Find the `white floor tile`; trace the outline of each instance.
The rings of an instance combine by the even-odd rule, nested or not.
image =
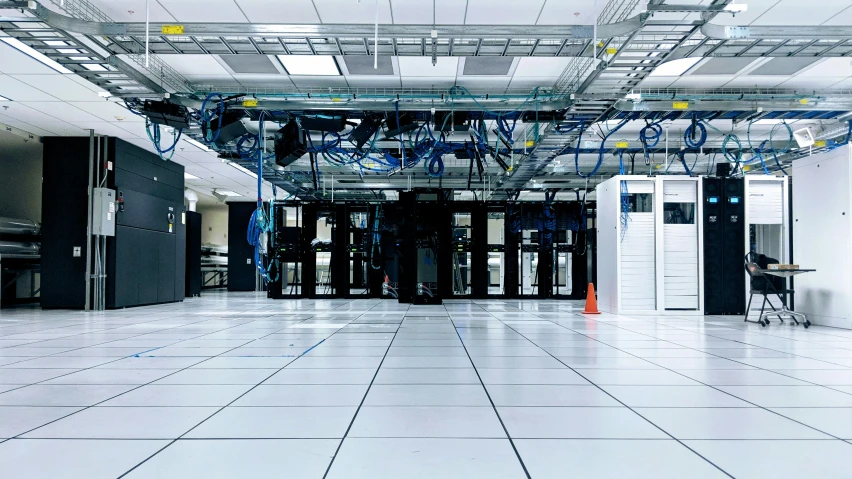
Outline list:
[[[526,476],[508,440],[500,439],[444,439],[424,438],[384,439],[348,438],[344,442],[329,472],[328,479],[436,479],[457,479],[486,478],[493,479],[522,479]]]
[[[360,409],[348,437],[409,438],[419,437],[444,438],[507,438],[493,407],[489,405],[485,407],[438,407],[434,406],[424,407],[375,407],[365,406]]]
[[[831,439],[831,437],[782,416],[760,408],[636,408],[637,412],[673,436],[678,439],[789,439]]]
[[[811,477],[825,479],[849,479],[852,475],[848,465],[852,444],[840,441],[794,441],[687,441],[686,444],[734,477],[753,479],[798,479],[804,477]],[[772,455],[772,460],[756,460],[755,453],[768,454],[770,450],[780,452]]]
[[[250,391],[233,404],[236,406],[356,406],[360,404],[367,390],[367,385],[260,385]]]
[[[852,408],[773,408],[772,410],[786,417],[817,429],[824,432],[835,436],[841,439],[852,440]]]
[[[196,407],[211,406],[225,406],[250,389],[249,385],[146,385],[103,403],[103,406],[148,406],[179,407],[192,406]]]
[[[687,477],[693,479],[721,479],[729,477],[682,445],[673,440],[590,440],[518,439],[515,444],[531,476],[537,479],[564,479],[569,470],[572,477],[593,478],[670,479],[681,479]]]
[[[0,406],[0,439],[4,439],[13,437],[56,420],[82,409],[77,407],[47,407],[25,406]]]
[[[168,441],[139,440],[133,441],[82,440],[28,439],[14,439],[0,444],[0,470],[6,476],[13,478],[42,479],[57,478],[78,479],[115,478],[123,474],[168,444]]]
[[[343,438],[355,414],[356,406],[344,407],[227,407],[191,431],[185,437],[199,439],[214,439],[237,438],[245,439],[302,438]]]
[[[176,439],[217,411],[217,407],[183,407],[179,408],[161,407],[92,407],[84,410],[23,435],[24,438],[63,439]]]
[[[499,407],[498,411],[512,439],[540,439],[544,438],[585,439],[669,439],[669,437],[658,428],[627,408],[577,407]]]
[[[338,445],[339,440],[181,440],[171,445],[125,477],[132,479],[158,478],[163,479],[230,479],[249,475],[253,477],[277,477],[283,474],[289,479],[313,479],[322,477]]]

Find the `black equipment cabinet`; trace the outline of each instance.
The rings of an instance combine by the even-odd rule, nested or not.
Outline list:
[[[741,315],[745,313],[746,299],[745,294],[746,282],[744,266],[746,224],[745,218],[744,180],[732,178],[702,178],[703,186],[704,216],[703,220],[704,236],[705,315]]]
[[[228,202],[228,291],[254,291],[256,287],[256,278],[255,249],[247,242],[247,230],[252,215],[257,209],[257,202]]]
[[[105,187],[116,190],[117,202],[115,237],[107,237],[105,305],[108,309],[180,301],[185,298],[185,272],[186,230],[183,199],[184,167],[161,158],[129,143],[114,138],[98,137],[96,141],[96,164],[107,163]],[[61,138],[44,138],[43,240],[41,304],[45,308],[83,308],[85,304],[85,259],[87,222],[90,137]],[[74,252],[80,247],[80,255]]]
[[[201,262],[202,226],[202,214],[195,212],[189,210],[186,214],[186,267],[186,297],[200,296],[202,283]]]

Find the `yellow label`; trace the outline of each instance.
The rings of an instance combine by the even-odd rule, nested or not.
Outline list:
[[[673,109],[678,110],[687,110],[689,107],[689,102],[673,102]]]
[[[617,48],[611,47],[610,47],[606,49],[606,53],[610,55],[613,55],[617,53]]]
[[[826,140],[816,140],[814,143],[814,147],[818,147],[817,148],[821,147],[825,147],[827,143]]]
[[[245,107],[257,107],[258,105],[258,100],[256,99],[244,99],[242,102],[242,106]]]
[[[343,99],[338,97],[334,97],[336,98],[332,98],[332,102],[339,102],[343,101]]]
[[[525,146],[528,148],[535,146],[535,141],[533,140],[528,140],[527,142],[526,140]]]
[[[604,45],[603,41],[599,41],[597,45],[599,47],[603,47]]]
[[[161,30],[162,34],[167,35],[184,35],[184,25],[162,25]]]
[[[741,167],[744,172],[747,172],[751,170],[751,167],[747,165],[745,165]]]
[[[808,99],[803,98],[799,100],[799,103],[803,105],[807,105],[809,103]]]
[[[626,141],[617,141],[616,144],[616,148],[621,149],[625,149],[629,147],[629,143]]]

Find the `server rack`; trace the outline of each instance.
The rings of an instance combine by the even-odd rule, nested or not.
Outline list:
[[[703,178],[704,232],[705,315],[740,315],[745,313],[746,299],[746,282],[743,259],[746,253],[745,218],[745,184],[742,178]]]

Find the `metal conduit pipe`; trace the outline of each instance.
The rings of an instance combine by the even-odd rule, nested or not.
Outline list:
[[[37,222],[25,219],[20,219],[4,217],[0,217],[0,234],[36,235],[40,233],[41,225]]]
[[[6,241],[0,241],[0,255],[27,255],[38,256],[40,253],[41,243]]]

